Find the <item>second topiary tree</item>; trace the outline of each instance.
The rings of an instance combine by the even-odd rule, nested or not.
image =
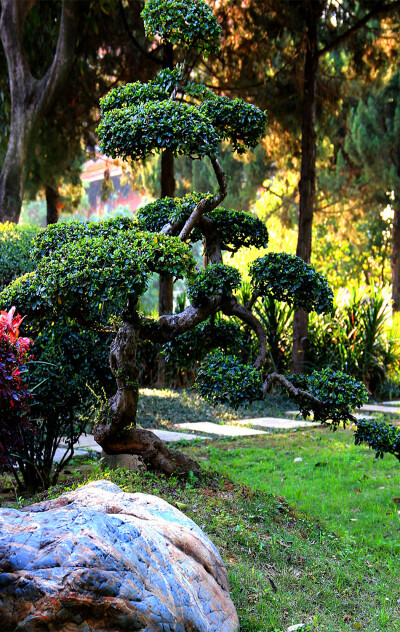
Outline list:
[[[103,152],[109,156],[142,160],[156,151],[166,150],[211,162],[219,188],[212,194],[193,193],[182,199],[163,198],[142,208],[134,219],[121,218],[95,223],[73,222],[51,226],[38,237],[33,254],[37,263],[36,271],[17,280],[2,293],[1,304],[15,304],[28,316],[38,310],[57,314],[64,312],[86,327],[113,330],[117,333],[110,349],[110,366],[118,388],[100,414],[93,433],[107,454],[128,453],[141,455],[150,467],[169,473],[196,470],[198,465],[185,455],[168,449],[152,432],[135,426],[138,395],[136,352],[139,339],[168,344],[169,353],[194,350],[204,359],[198,375],[197,386],[203,396],[212,401],[237,405],[265,397],[273,384],[280,383],[298,403],[305,415],[313,412],[314,418],[337,425],[351,418],[351,408],[361,404],[366,394],[364,387],[347,376],[329,371],[291,379],[275,373],[262,375],[267,353],[267,332],[252,310],[258,298],[270,296],[310,311],[324,312],[332,310],[332,293],[323,277],[296,256],[271,253],[255,261],[250,268],[252,294],[247,304],[241,304],[235,294],[241,283],[239,271],[223,262],[223,251],[235,252],[242,247],[266,248],[268,238],[267,230],[261,221],[249,213],[220,208],[227,191],[227,179],[218,160],[218,149],[222,141],[229,141],[235,151],[242,153],[256,145],[266,132],[266,114],[245,101],[215,95],[208,87],[190,80],[190,62],[194,55],[207,54],[219,50],[220,29],[210,7],[201,0],[147,0],[143,13],[147,33],[183,50],[182,63],[173,70],[164,70],[151,82],[121,85],[110,92],[101,102],[102,121],[98,130]],[[167,274],[187,279],[190,305],[178,314],[149,319],[140,314],[139,301],[151,273]],[[251,330],[257,345],[253,364],[241,361],[231,352],[236,342],[245,340],[240,331],[244,324]],[[204,271],[197,270],[191,247],[201,239],[208,264]]]

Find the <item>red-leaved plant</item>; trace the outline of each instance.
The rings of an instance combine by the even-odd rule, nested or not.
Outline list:
[[[28,430],[33,430],[28,416],[29,412],[29,407],[32,397],[22,377],[27,362],[33,357],[29,355],[29,349],[32,342],[29,338],[19,337],[19,328],[23,319],[19,314],[15,315],[15,306],[9,312],[1,311],[0,316],[0,471],[11,470],[17,461],[17,456],[24,441],[24,434]]]

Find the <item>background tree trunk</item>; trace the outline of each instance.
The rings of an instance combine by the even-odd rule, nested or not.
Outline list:
[[[0,222],[10,221],[16,223],[19,219],[23,197],[26,165],[29,146],[36,128],[51,105],[62,82],[66,77],[72,63],[77,31],[75,22],[77,5],[75,0],[63,0],[58,41],[52,64],[41,79],[34,78],[29,67],[23,45],[23,34],[25,21],[29,12],[37,0],[26,0],[18,2],[14,0],[1,0],[0,34],[7,63],[11,100],[11,119],[9,143],[0,176]]]
[[[394,213],[392,235],[392,250],[391,265],[392,287],[392,307],[393,313],[400,311],[400,207],[397,207],[399,203],[397,199],[393,205]]]
[[[306,34],[305,38],[306,52],[303,79],[302,146],[301,173],[299,188],[300,199],[299,204],[297,256],[301,257],[305,262],[310,263],[312,243],[312,228],[315,192],[316,135],[315,130],[316,100],[316,82],[319,56],[318,49],[318,27],[325,2],[314,0],[307,0],[304,5],[306,20]],[[294,313],[292,360],[292,372],[299,373],[303,372],[306,356],[308,333],[308,314],[303,310],[299,310]]]
[[[161,167],[160,182],[161,186],[160,197],[174,197],[176,187],[174,169],[174,157],[172,152],[163,150],[161,157]],[[159,316],[173,313],[173,277],[170,275],[159,275],[159,293],[158,310]],[[165,386],[165,359],[163,354],[159,354],[157,368],[157,384],[160,388]],[[173,48],[171,44],[166,44],[163,51],[164,55],[163,62],[163,68],[173,69],[174,60],[173,57]]]
[[[58,222],[59,215],[58,210],[58,206],[60,198],[59,192],[57,187],[50,185],[46,185],[45,194],[46,198],[47,214],[47,225],[54,224]]]

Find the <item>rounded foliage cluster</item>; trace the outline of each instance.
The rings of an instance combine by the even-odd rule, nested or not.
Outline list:
[[[152,37],[157,35],[164,41],[205,52],[217,52],[220,47],[221,30],[211,9],[203,0],[147,0],[141,15],[144,21],[147,36]]]
[[[41,286],[36,272],[30,272],[16,279],[0,292],[0,305],[4,306],[8,309],[13,305],[20,305],[29,320],[33,313],[41,320],[46,318],[49,313],[53,311],[51,303],[44,295],[44,287]]]
[[[376,458],[383,458],[385,453],[392,454],[400,461],[400,428],[392,425],[386,422],[376,421],[369,421],[365,419],[357,420],[357,427],[354,436],[356,445],[364,443],[368,444],[372,449],[376,451]]]
[[[308,375],[293,375],[288,377],[294,386],[308,392],[320,401],[321,405],[314,404],[305,396],[301,395],[296,400],[303,416],[306,417],[312,413],[315,421],[330,422],[334,428],[342,422],[346,423],[352,410],[360,407],[368,400],[368,393],[364,385],[348,375],[340,371],[334,371],[328,367],[320,371],[315,371]]]
[[[264,223],[258,218],[254,216],[249,212],[239,211],[232,209],[216,208],[206,214],[214,223],[223,245],[227,246],[235,251],[242,247],[247,247],[265,248],[268,243],[268,231]]]
[[[215,351],[208,356],[204,361],[199,371],[195,385],[202,397],[211,402],[215,405],[220,403],[229,405],[236,409],[241,405],[245,405],[261,398],[262,394],[261,390],[262,386],[260,371],[249,365],[242,364],[234,355],[226,355],[220,351]]]
[[[267,114],[255,106],[237,98],[232,100],[231,98],[214,95],[206,99],[199,108],[200,112],[204,115],[221,134],[221,139],[225,139],[230,141],[234,150],[241,154],[245,153],[246,148],[254,148],[265,134],[267,122]]]
[[[42,303],[47,301],[56,310],[66,309],[69,314],[91,321],[104,321],[124,307],[129,296],[135,300],[145,291],[148,275],[153,272],[169,274],[179,279],[195,269],[195,261],[188,247],[177,238],[140,231],[130,218],[117,218],[104,222],[72,222],[47,229],[38,240],[35,250],[38,265],[33,277],[24,280],[24,286],[34,301],[38,294]],[[11,285],[9,291],[16,291]]]
[[[300,257],[283,253],[270,253],[256,260],[250,267],[253,289],[261,296],[270,296],[279,301],[283,301],[293,305],[296,309],[301,308],[309,312],[314,311],[318,313],[330,313],[333,309],[333,294],[325,278],[310,265],[305,263]]]
[[[161,198],[140,208],[136,215],[136,219],[140,228],[147,231],[156,232],[160,232],[165,225],[169,223],[173,224],[177,222],[183,224],[189,217],[200,200],[212,196],[208,194],[191,193],[182,198],[173,198],[167,197]],[[196,230],[191,233],[192,239],[197,240],[201,238],[200,231]]]
[[[113,110],[120,109],[130,106],[137,106],[143,103],[153,101],[161,101],[169,99],[173,91],[183,78],[181,69],[178,68],[173,70],[168,69],[164,69],[153,79],[147,83],[143,83],[139,81],[133,83],[121,84],[109,91],[107,95],[100,99],[100,108],[102,116]]]
[[[34,269],[35,265],[30,256],[33,241],[41,229],[34,226],[18,225],[11,223],[0,223],[0,290],[8,284],[14,279]]]
[[[219,135],[210,122],[200,111],[197,107],[176,101],[154,101],[141,104],[137,106],[133,105],[119,109],[115,109],[105,113],[97,130],[100,142],[100,147],[105,154],[114,158],[120,157],[124,159],[129,157],[133,160],[143,159],[151,155],[157,150],[166,149],[176,154],[182,154],[195,158],[201,158],[205,156],[215,156],[220,139]]]
[[[135,218],[123,216],[113,218],[97,222],[90,222],[75,220],[67,222],[60,222],[49,226],[37,236],[33,243],[31,255],[35,262],[39,263],[44,256],[50,256],[57,250],[67,243],[71,243],[86,237],[103,237],[106,239],[120,235],[135,228],[137,223]]]
[[[233,290],[241,286],[241,276],[237,269],[227,265],[218,263],[207,266],[207,268],[199,273],[194,281],[188,286],[188,294],[192,304],[195,307],[201,307],[206,304],[213,297],[219,295],[222,297],[227,297],[231,294]]]
[[[164,349],[166,361],[178,363],[182,366],[188,366],[193,365],[194,361],[199,361],[212,350],[218,348],[222,349],[226,352],[235,352],[240,347],[244,346],[245,340],[245,335],[238,324],[220,317],[214,318],[210,317],[192,329],[177,337],[171,342],[165,345]]]

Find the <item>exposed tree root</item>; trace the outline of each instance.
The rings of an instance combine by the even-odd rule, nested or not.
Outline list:
[[[94,429],[94,437],[96,441],[103,449],[106,454],[130,454],[140,456],[150,469],[161,472],[167,475],[179,473],[198,472],[200,468],[197,462],[184,454],[174,450],[169,450],[161,440],[152,432],[148,430],[140,428],[131,428],[117,432],[110,432],[110,427],[105,424],[97,424]]]

